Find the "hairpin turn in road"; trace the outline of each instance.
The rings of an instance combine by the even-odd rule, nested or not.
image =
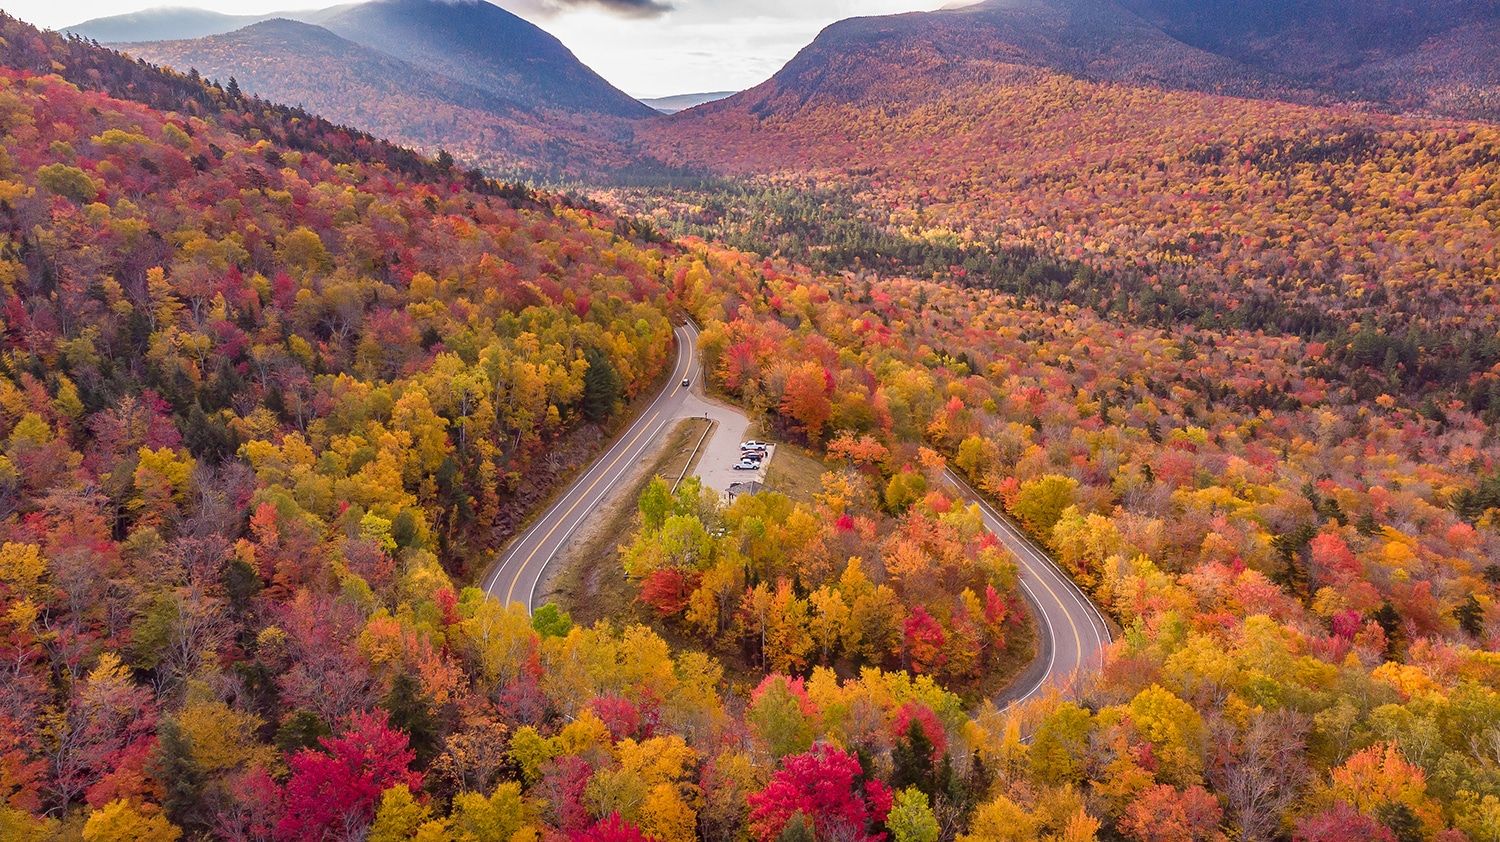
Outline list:
[[[534,609],[537,592],[550,566],[577,530],[599,506],[620,490],[619,485],[675,420],[707,414],[716,420],[736,442],[748,426],[748,419],[738,409],[705,399],[695,391],[701,388],[700,363],[696,354],[697,328],[689,323],[675,329],[677,348],[673,370],[661,392],[620,437],[555,502],[507,547],[482,584],[489,595],[506,603],[519,602],[529,610]],[[979,505],[984,523],[1018,560],[1022,591],[1036,620],[1041,656],[996,699],[1000,704],[1013,704],[1030,699],[1050,687],[1067,688],[1076,677],[1096,669],[1112,636],[1100,612],[1050,558],[1014,524],[950,469],[946,478],[963,499]]]

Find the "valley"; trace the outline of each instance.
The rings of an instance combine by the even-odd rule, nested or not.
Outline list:
[[[889,4],[861,17],[838,3],[701,5],[619,0],[381,0],[281,13],[250,5],[136,11],[102,0],[93,19],[56,33],[0,13],[0,838],[24,840],[387,840],[554,842],[1500,842],[1500,136],[1492,1],[1038,0]],[[624,49],[576,37],[601,22],[671,34],[685,50],[619,74]],[[765,62],[810,15],[832,22],[773,72]],[[639,101],[615,85],[627,77],[682,95]]]

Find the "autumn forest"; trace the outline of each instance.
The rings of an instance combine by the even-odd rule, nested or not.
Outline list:
[[[482,116],[480,88],[421,77],[452,96],[426,120],[381,132],[435,93],[379,91],[379,126],[290,105],[233,81],[166,67],[0,14],[0,840],[423,840],[427,842],[1500,842],[1500,140],[1482,78],[1382,103],[1256,63],[1253,89],[1227,85],[1224,58],[1144,58],[1210,76],[1152,76],[1117,48],[1076,67],[920,30],[833,28],[763,86],[674,116],[529,117],[526,102]],[[782,484],[775,460],[760,493],[720,494],[683,466],[620,488],[621,526],[600,541],[629,611],[586,624],[566,599],[506,605],[484,587],[493,565],[667,391],[679,351],[702,361],[702,390],[810,470]],[[1101,615],[1100,656],[1067,676],[1045,671],[1059,649],[1017,544],[1052,564]],[[376,84],[350,66],[342,90]],[[230,67],[238,40],[212,43]]]

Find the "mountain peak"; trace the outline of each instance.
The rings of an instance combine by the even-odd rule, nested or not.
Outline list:
[[[490,90],[539,107],[623,117],[650,116],[652,110],[617,89],[580,62],[557,38],[510,12],[483,0],[373,0],[345,7],[319,22],[328,29],[350,40],[379,49],[405,61],[480,88]]]

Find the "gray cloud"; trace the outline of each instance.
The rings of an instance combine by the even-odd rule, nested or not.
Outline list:
[[[587,7],[598,7],[624,16],[641,18],[658,16],[674,9],[672,4],[658,0],[542,0],[542,5],[557,11]]]

